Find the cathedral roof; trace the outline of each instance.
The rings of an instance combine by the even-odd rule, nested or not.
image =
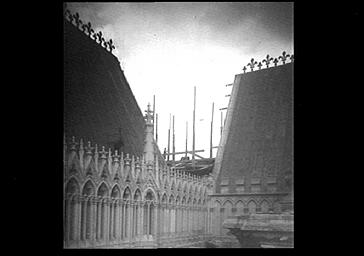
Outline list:
[[[245,73],[236,75],[227,111],[225,124],[222,137],[216,159],[213,174],[218,179],[217,186],[219,188],[219,183],[224,180],[229,184],[242,180],[263,179],[266,177],[282,177],[284,172],[291,169],[292,165],[292,150],[293,94],[293,62],[280,65],[257,70],[250,72],[245,72],[246,68],[243,69]]]
[[[140,157],[143,152],[145,124],[144,118],[118,60],[112,51],[114,47],[111,40],[104,39],[100,31],[93,31],[90,23],[80,21],[78,15],[67,12],[64,22],[64,130],[66,134],[92,141],[98,144]]]

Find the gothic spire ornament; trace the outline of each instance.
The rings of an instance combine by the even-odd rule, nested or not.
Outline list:
[[[249,61],[251,62],[246,65],[249,66],[250,66],[251,70],[252,71],[253,71],[255,66],[257,63],[258,62],[253,59],[255,58],[253,58]]]
[[[264,63],[265,62],[267,68],[268,68],[270,63],[273,59],[274,58],[270,57],[270,56],[268,53],[265,59],[264,58],[262,62]]]
[[[285,51],[283,51],[281,56],[277,57],[282,60],[282,61],[284,65],[288,57],[290,57],[290,56],[288,53],[287,55]]]

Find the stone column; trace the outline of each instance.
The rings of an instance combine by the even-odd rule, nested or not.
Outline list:
[[[181,223],[180,221],[181,225],[181,232],[183,235],[184,231],[184,205],[181,205]]]
[[[120,221],[121,223],[120,205],[121,207],[120,200],[121,199],[118,199],[115,201],[116,205],[116,239],[119,243],[121,237],[120,230],[121,232]]]
[[[148,238],[150,237],[151,233],[151,224],[152,226],[151,219],[151,202],[148,202],[147,213],[147,230]]]
[[[97,209],[96,204],[96,200],[93,196],[90,200],[91,200],[91,209],[90,226],[90,236],[91,244],[94,245],[96,240],[96,215],[97,215],[96,211]]]
[[[110,239],[109,234],[110,236],[110,229],[109,231],[110,227],[110,200],[111,199],[107,198],[105,204],[106,206],[105,211],[106,209],[105,214],[105,228],[106,228],[105,232],[106,244],[109,244]]]
[[[81,231],[80,233],[81,221],[81,205],[79,196],[77,196],[76,199],[76,203],[75,208],[76,212],[75,217],[75,238],[77,246],[77,247],[79,246]]]
[[[141,202],[139,202],[139,226],[138,224],[139,232],[138,230],[139,235],[143,235],[143,224],[144,226],[143,221],[143,206]]]
[[[113,237],[114,221],[114,213],[113,215],[114,210],[113,205],[113,201],[111,201],[108,207],[109,209],[109,224],[108,222],[109,230],[109,242],[113,241]]]
[[[128,235],[129,239],[128,239],[131,243],[132,239],[132,224],[133,220],[132,222],[133,205],[131,201],[127,202],[129,203],[128,210],[128,217],[129,215],[128,220],[129,218],[128,225]]]
[[[67,198],[65,201],[65,239],[66,247],[70,246],[69,245],[70,229],[70,215],[71,217],[70,210],[70,200]]]
[[[100,235],[100,216],[101,218],[100,213],[101,207],[100,203],[101,205],[100,199],[97,200],[96,209],[96,219],[97,217],[96,226],[96,240],[99,241]]]
[[[121,240],[124,240],[126,236],[126,224],[125,226],[126,221],[126,217],[125,212],[126,212],[125,210],[126,204],[124,200],[122,200],[121,203],[121,216],[122,214],[121,223]]]
[[[175,235],[178,236],[179,228],[178,222],[178,218],[179,212],[178,214],[179,208],[179,207],[176,203],[175,210],[175,223],[174,221],[175,225]]]

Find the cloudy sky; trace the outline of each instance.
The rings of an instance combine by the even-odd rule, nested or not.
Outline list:
[[[176,151],[185,151],[185,129],[187,120],[189,127],[189,149],[192,149],[192,133],[193,87],[196,86],[197,94],[196,119],[196,149],[204,149],[205,152],[199,154],[205,157],[209,157],[209,139],[212,102],[215,102],[213,145],[218,146],[220,138],[220,108],[227,107],[228,99],[225,95],[230,94],[231,88],[224,85],[234,82],[234,75],[241,73],[243,66],[247,64],[252,57],[259,61],[269,54],[275,58],[285,51],[293,54],[293,3],[193,3],[171,3],[69,3],[68,8],[73,12],[79,12],[82,22],[90,21],[96,31],[101,30],[107,40],[111,38],[116,46],[115,54],[119,60],[138,103],[143,112],[149,101],[152,105],[154,94],[156,98],[156,111],[159,117],[158,128],[158,143],[162,152],[167,145],[169,118],[170,113],[175,116]]]

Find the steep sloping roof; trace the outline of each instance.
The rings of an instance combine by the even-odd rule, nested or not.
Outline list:
[[[64,131],[67,136],[74,136],[85,139],[84,141],[90,140],[96,143],[131,154],[140,156],[143,152],[145,122],[142,113],[120,66],[117,58],[71,23],[65,19],[64,32]]]
[[[278,187],[282,186],[284,173],[292,169],[292,162],[293,148],[292,144],[293,100],[293,63],[288,63],[280,66],[259,70],[252,72],[236,75],[230,100],[224,129],[218,153],[215,161],[214,174],[217,179],[216,188],[218,193],[220,188],[219,184],[223,180],[229,184],[229,190],[233,189],[234,181],[244,179],[246,187],[249,188],[252,178],[260,179],[264,181],[269,177],[277,177]]]

